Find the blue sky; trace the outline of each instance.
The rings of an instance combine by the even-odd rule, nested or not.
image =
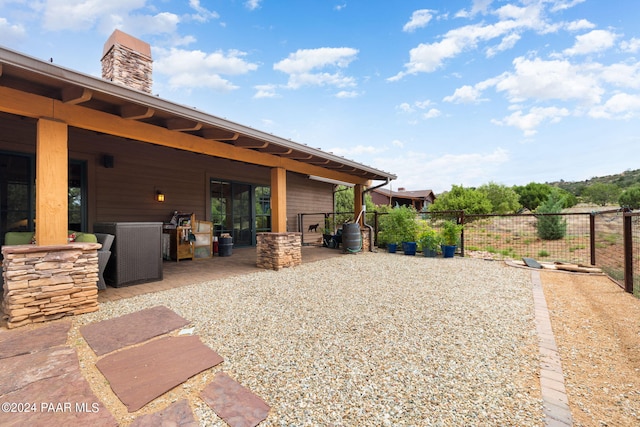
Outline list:
[[[314,0],[191,0],[179,1],[157,0],[0,0],[0,46],[98,77],[103,46],[109,35],[117,28],[152,44],[155,95],[396,174],[391,189],[447,191],[453,185],[476,186],[491,182],[513,185],[560,180],[581,180],[640,168],[640,3],[636,0],[445,0],[438,1]]]

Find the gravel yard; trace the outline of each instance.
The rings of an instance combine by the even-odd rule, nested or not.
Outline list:
[[[198,393],[220,369],[264,399],[272,408],[263,426],[343,425],[494,426],[498,425],[543,426],[542,402],[540,396],[538,343],[535,331],[530,272],[496,262],[465,258],[437,259],[382,253],[363,253],[314,262],[277,272],[267,271],[155,293],[103,304],[98,312],[75,318],[71,342],[78,350],[82,368],[93,389],[123,426],[140,414],[154,412],[185,396],[203,426],[226,426],[199,398]],[[96,358],[77,331],[79,326],[163,304],[191,321],[197,335],[226,360],[220,365],[202,373],[133,414],[128,414],[94,366]]]

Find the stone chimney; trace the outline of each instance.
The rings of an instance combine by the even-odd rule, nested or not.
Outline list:
[[[107,80],[147,93],[151,93],[152,89],[152,62],[150,45],[121,31],[116,29],[105,43],[103,51],[102,64],[102,77]]]

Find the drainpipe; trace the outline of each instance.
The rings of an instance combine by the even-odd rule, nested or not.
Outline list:
[[[366,208],[365,197],[366,193],[371,191],[389,184],[390,180],[388,177],[384,183],[370,188],[365,189],[362,194],[362,207],[363,211],[361,213],[365,213],[363,221],[363,225],[369,229],[370,241],[369,251],[374,253],[374,228],[370,225],[366,223]]]

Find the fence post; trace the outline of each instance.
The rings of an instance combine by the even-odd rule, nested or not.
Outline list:
[[[461,233],[461,257],[464,257],[465,248],[464,241],[464,229],[465,219],[464,210],[460,212],[459,219],[460,223],[463,227]]]
[[[596,259],[595,232],[595,212],[591,212],[590,215],[590,259],[591,265],[595,266],[596,264]]]
[[[379,213],[376,211],[374,211],[374,241],[372,244],[376,245],[373,247],[378,247],[378,241],[379,221]]]
[[[632,218],[626,210],[623,214],[623,219],[624,229],[623,233],[624,241],[624,275],[625,291],[632,294],[634,290],[633,267],[633,248],[632,225]]]

